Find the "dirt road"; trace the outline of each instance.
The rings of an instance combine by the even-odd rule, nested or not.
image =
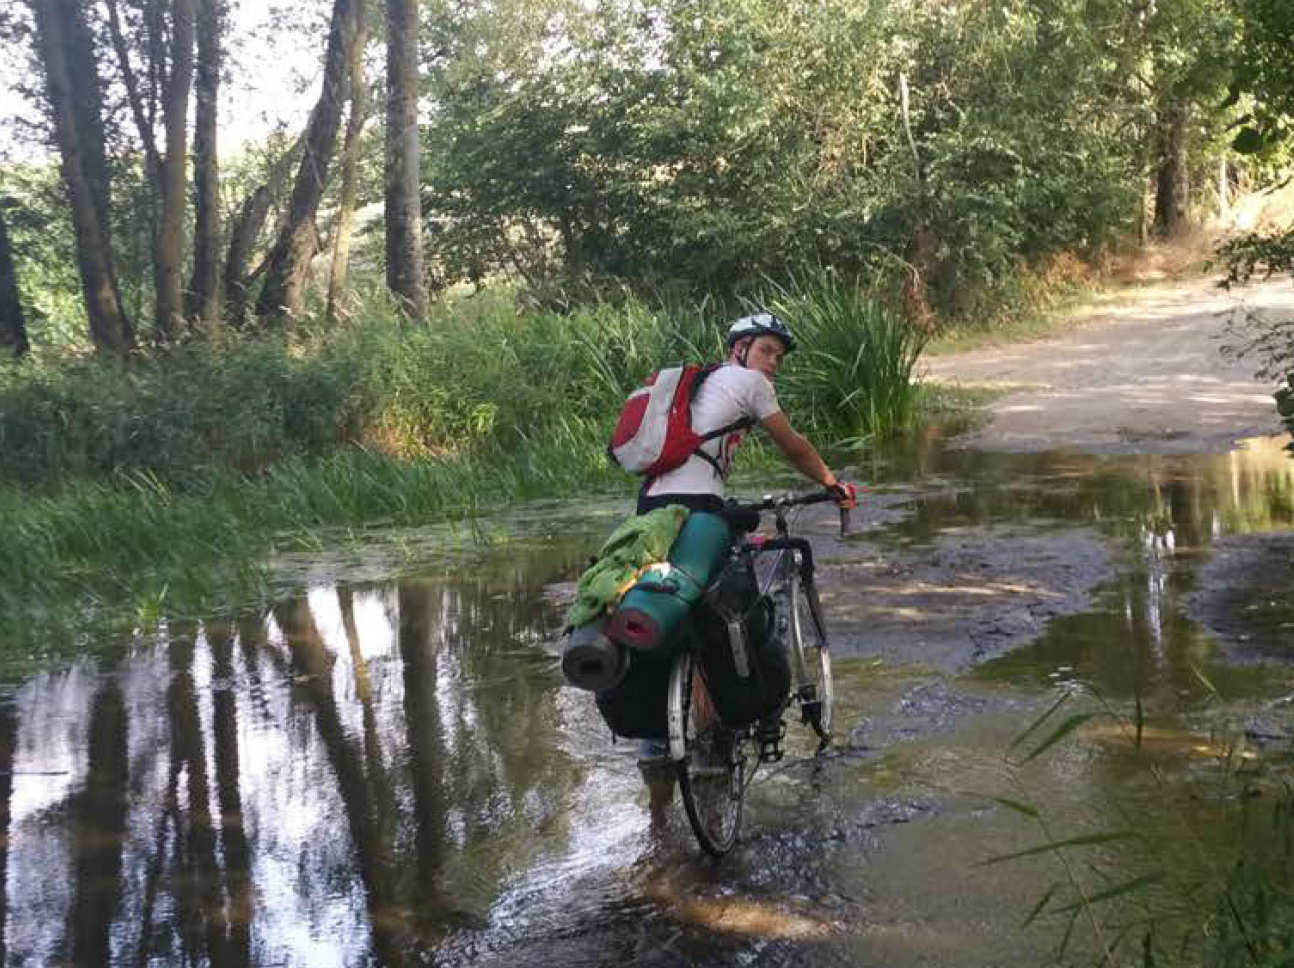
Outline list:
[[[1280,432],[1271,397],[1272,384],[1254,378],[1255,362],[1228,360],[1221,351],[1226,323],[1236,309],[1294,317],[1294,288],[1286,278],[1225,293],[1209,279],[1119,293],[1111,308],[1090,307],[1075,314],[1075,326],[1054,338],[927,358],[922,364],[925,379],[968,386],[991,386],[1010,390],[990,406],[990,422],[980,431],[960,439],[960,445],[977,449],[1022,452],[1069,450],[1103,454],[1225,452],[1239,439]]]
[[[864,527],[885,535],[895,513],[936,514],[938,525],[910,529],[930,533],[910,546],[863,540],[825,570],[824,588],[845,641],[867,642],[860,652],[895,662],[911,661],[914,647],[927,667],[962,671],[1038,638],[1056,618],[1091,609],[1092,594],[1115,576],[1120,542],[1096,526],[1125,500],[1077,483],[1117,469],[1124,480],[1161,482],[1125,486],[1157,494],[1166,479],[1229,479],[1241,465],[1279,476],[1289,463],[1277,442],[1252,443],[1241,458],[1225,456],[1241,441],[1281,434],[1269,383],[1253,377],[1254,361],[1228,359],[1222,351],[1227,323],[1236,309],[1294,317],[1294,288],[1287,279],[1226,293],[1208,279],[1122,291],[1103,308],[1091,306],[1055,337],[929,358],[923,362],[925,379],[966,386],[991,386],[1008,391],[990,405],[981,429],[942,443],[947,453],[938,472],[880,488],[863,503]],[[1294,539],[1284,535],[1258,546],[1250,535],[1237,539],[1231,555],[1247,567],[1288,575]],[[1225,640],[1288,634],[1235,628],[1224,602],[1200,601],[1194,617]],[[1084,501],[1107,510],[1098,514],[1080,510]],[[1284,616],[1265,624],[1279,631]]]

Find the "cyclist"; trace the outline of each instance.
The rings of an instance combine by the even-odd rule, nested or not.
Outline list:
[[[751,425],[761,425],[788,461],[811,481],[837,493],[837,503],[846,509],[854,505],[854,489],[837,478],[807,439],[794,430],[780,406],[772,383],[785,355],[797,345],[787,325],[773,313],[761,312],[738,319],[729,326],[726,339],[728,354],[726,361],[703,381],[692,404],[691,426],[700,435],[746,421],[746,426],[705,442],[682,466],[644,481],[636,507],[639,514],[670,504],[681,504],[695,511],[721,512],[724,507],[724,489],[734,453]],[[651,794],[652,815],[657,817],[673,796],[674,769],[664,738],[641,741],[639,767]],[[768,724],[772,730],[780,729],[780,721]]]

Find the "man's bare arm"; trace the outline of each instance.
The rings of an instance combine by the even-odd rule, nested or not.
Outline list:
[[[789,421],[783,412],[779,411],[764,419],[760,423],[786,458],[794,467],[811,480],[829,488],[837,485],[837,478],[827,466],[811,443],[791,427]]]

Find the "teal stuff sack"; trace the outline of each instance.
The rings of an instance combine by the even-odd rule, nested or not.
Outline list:
[[[670,549],[667,562],[649,568],[625,595],[608,622],[606,633],[609,638],[639,650],[657,649],[668,642],[701,597],[707,584],[722,562],[731,542],[731,530],[722,516],[706,512],[693,512],[688,518]]]

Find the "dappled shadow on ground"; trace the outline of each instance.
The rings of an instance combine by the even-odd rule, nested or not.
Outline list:
[[[988,425],[962,438],[958,445],[981,450],[1020,451],[1075,449],[1108,454],[1227,452],[1237,439],[1280,431],[1270,395],[1276,387],[1253,376],[1259,362],[1224,355],[1226,324],[1239,312],[1280,319],[1294,316],[1294,291],[1285,279],[1222,292],[1210,278],[1170,288],[1147,290],[1107,311],[1093,310],[1074,327],[1043,340],[935,357],[922,362],[927,379],[970,386],[995,386],[1011,391],[990,405]]]

